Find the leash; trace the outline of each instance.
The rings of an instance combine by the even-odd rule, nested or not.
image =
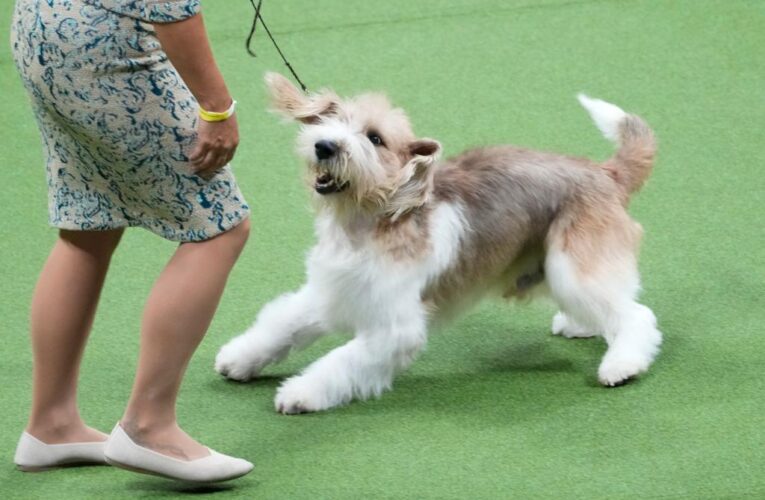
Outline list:
[[[259,20],[279,55],[291,73],[304,92],[308,91],[306,87],[284,55],[270,31],[265,22],[261,14],[261,8],[263,0],[258,0],[257,6],[254,0],[250,0],[255,12],[250,32],[246,41],[246,51],[253,57],[257,57],[255,52],[251,49],[251,45],[257,26]]]

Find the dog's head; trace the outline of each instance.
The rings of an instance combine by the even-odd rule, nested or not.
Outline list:
[[[271,72],[265,76],[274,111],[302,124],[298,140],[298,152],[308,163],[312,187],[324,203],[337,207],[352,207],[386,214],[394,219],[426,202],[432,190],[433,167],[441,150],[440,144],[432,139],[416,139],[404,110],[393,107],[385,96],[380,94],[366,94],[348,99],[341,99],[329,90],[306,96],[283,76]]]

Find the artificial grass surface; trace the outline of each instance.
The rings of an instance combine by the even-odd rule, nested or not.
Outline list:
[[[266,114],[262,73],[283,67],[264,37],[257,40],[259,59],[252,60],[242,51],[251,11],[247,1],[204,0],[205,14],[216,55],[238,104],[242,141],[234,168],[254,211],[253,236],[232,276],[218,314],[187,375],[178,407],[182,426],[208,445],[256,461],[256,470],[246,478],[207,492],[219,497],[276,498],[765,498],[764,304],[765,252],[763,149],[765,56],[765,3],[753,0],[650,0],[622,1],[444,0],[368,2],[341,0],[265,2],[264,16],[309,87],[332,86],[342,95],[380,88],[409,111],[417,132],[441,140],[448,155],[473,145],[506,142],[604,159],[612,151],[573,97],[581,89],[642,115],[656,129],[661,148],[655,174],[630,209],[647,230],[641,261],[645,302],[655,310],[665,335],[664,350],[647,377],[611,391],[598,386],[594,375],[605,345],[599,340],[570,341],[548,334],[553,307],[543,303],[525,307],[490,303],[431,337],[428,350],[383,398],[316,415],[289,417],[276,415],[271,402],[280,379],[300,369],[342,340],[327,339],[271,369],[265,379],[246,385],[225,382],[211,370],[216,351],[225,341],[248,326],[263,303],[302,282],[304,254],[312,243],[312,220],[293,147],[295,129]],[[68,469],[38,475],[15,472],[11,459],[29,407],[31,358],[27,335],[28,304],[36,277],[56,234],[46,226],[46,194],[38,133],[7,48],[0,50],[0,80],[4,114],[0,136],[3,164],[1,234],[2,372],[0,420],[0,498],[121,498],[140,496],[182,496],[189,492],[171,482],[105,467]],[[115,258],[82,369],[81,410],[89,423],[107,431],[119,417],[129,393],[136,359],[140,311],[151,284],[175,246],[146,232],[129,230]],[[1,0],[0,40],[7,40],[12,1]]]

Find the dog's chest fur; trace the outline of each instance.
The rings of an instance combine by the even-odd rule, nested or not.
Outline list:
[[[409,218],[389,226],[373,221],[357,221],[341,224],[332,216],[319,215],[316,225],[318,242],[309,255],[308,264],[309,279],[316,281],[324,292],[325,303],[332,311],[341,328],[353,329],[381,322],[397,321],[396,316],[404,314],[411,307],[420,307],[424,290],[456,262],[465,229],[465,223],[460,206],[442,202],[415,218]]]

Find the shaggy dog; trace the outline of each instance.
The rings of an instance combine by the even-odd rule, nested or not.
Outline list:
[[[407,367],[425,344],[429,325],[473,305],[483,296],[523,297],[538,289],[548,292],[560,308],[552,322],[553,333],[569,337],[603,336],[609,346],[597,372],[601,384],[614,387],[647,370],[659,349],[661,338],[653,311],[635,301],[640,287],[636,256],[642,229],[625,211],[630,198],[650,174],[656,147],[653,133],[642,119],[606,102],[579,95],[580,100],[604,135],[619,145],[615,155],[604,163],[508,146],[476,148],[439,162],[440,143],[415,137],[404,112],[376,93],[343,100],[330,91],[305,96],[281,75],[265,76],[276,112],[302,123],[297,151],[306,160],[317,205],[316,229],[318,242],[307,258],[307,283],[298,291],[281,296],[264,307],[251,328],[225,345],[217,356],[215,370],[233,380],[256,378],[266,365],[283,359],[294,348],[305,346],[324,334],[352,330],[354,337],[282,384],[275,398],[276,410],[287,414],[325,410],[359,398],[375,397],[391,387],[395,373]]]

